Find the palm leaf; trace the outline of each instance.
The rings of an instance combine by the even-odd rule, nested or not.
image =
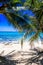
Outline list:
[[[34,46],[33,41],[37,40],[38,38],[38,36],[39,32],[38,32],[30,38],[30,42],[31,48]]]
[[[19,31],[21,30],[22,32],[22,29],[17,23],[10,15],[10,14],[7,13],[6,15],[10,22],[11,24],[12,22],[13,26],[17,27]]]
[[[29,31],[26,31],[23,37],[24,41],[26,39],[28,35],[33,31],[31,30],[27,30]]]

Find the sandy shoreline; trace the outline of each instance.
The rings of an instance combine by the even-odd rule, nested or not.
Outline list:
[[[23,49],[21,49],[21,45],[19,40],[19,42],[11,41],[13,42],[8,43],[10,42],[0,43],[0,55],[2,53],[3,56],[8,54],[14,51],[16,52],[17,51],[30,51],[28,50],[32,48],[31,47],[29,43],[25,41],[23,44]],[[43,49],[43,44],[39,43],[39,44],[35,42],[33,48],[39,48]],[[4,52],[4,53],[1,52],[5,51]],[[40,41],[39,40],[39,42],[40,42]]]
[[[33,55],[31,55],[31,53],[35,53],[35,51],[30,50],[31,48],[28,42],[24,42],[24,44],[23,44],[23,49],[21,49],[21,45],[20,42],[19,43],[16,43],[14,41],[8,44],[7,42],[3,44],[3,43],[0,43],[0,56],[5,56],[7,59],[9,59],[9,60],[17,60],[19,63],[17,63],[16,65],[25,65],[26,60],[27,61],[27,59],[31,58]],[[40,44],[40,45],[36,43],[36,45],[33,46],[33,50],[34,48],[41,49],[43,50],[43,45]],[[33,65],[35,65],[34,63]],[[28,44],[27,44],[28,43]],[[19,61],[18,60],[19,60]],[[21,63],[20,63],[21,62]]]

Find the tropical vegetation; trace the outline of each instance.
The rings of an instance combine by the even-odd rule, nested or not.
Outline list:
[[[25,33],[22,39],[22,41],[23,39],[26,39],[27,36],[29,35],[30,33],[35,32],[35,34],[30,38],[30,43],[32,45],[32,43],[34,40],[37,40],[37,38],[39,37],[41,31],[41,33],[43,33],[43,0],[27,0],[22,4],[22,1],[21,0],[10,0],[9,3],[6,3],[6,7],[4,3],[3,6],[0,7],[1,8],[0,13],[2,13],[6,15],[10,21],[14,26],[17,27],[18,30],[22,32],[25,32]],[[12,7],[15,7],[16,5],[14,5],[18,3],[18,4],[22,4],[22,6],[24,6],[25,7],[25,9],[31,10],[34,13],[34,16],[29,16],[25,14],[22,16],[20,15],[21,14],[21,12],[18,14],[18,11],[16,10],[16,11],[12,10]],[[22,46],[24,45],[22,44]],[[9,10],[8,9],[9,8]],[[31,21],[29,22],[29,21]],[[43,41],[42,42],[43,43]],[[9,3],[10,3],[10,4]],[[11,9],[11,10],[10,9]],[[8,10],[8,11],[7,11]],[[12,12],[13,11],[13,12]]]
[[[10,0],[9,3],[6,3],[6,5],[4,4],[0,6],[0,13],[3,13],[8,19],[11,24],[13,24],[14,27],[16,27],[19,30],[19,32],[25,32],[23,38],[21,39],[21,48],[23,48],[23,40],[25,40],[30,33],[33,33],[33,35],[31,36],[31,38],[27,40],[30,40],[30,44],[32,48],[33,42],[34,40],[38,40],[38,38],[40,37],[42,44],[43,44],[43,35],[42,35],[42,37],[40,35],[41,32],[43,34],[43,0],[27,0],[22,4],[21,0]],[[37,64],[37,63],[40,63],[38,65],[40,64],[40,65],[43,65],[43,59],[41,59],[39,60],[39,58],[43,58],[42,56],[43,56],[43,51],[41,52],[38,51],[37,49],[33,49],[37,51],[36,55],[33,56],[33,54],[32,54],[33,57],[30,58],[30,59],[27,59],[27,62],[26,65],[31,65],[32,63],[36,63]],[[26,10],[28,9],[29,10],[32,11],[34,13],[34,16],[29,16],[26,12],[24,12],[24,15],[21,15],[21,12],[19,14],[17,10],[16,11],[12,9],[12,7],[16,7],[16,5],[14,4],[19,3],[22,4],[22,6],[24,6]],[[11,60],[9,60],[4,57],[0,56],[0,65],[12,65],[13,64],[13,65],[16,65],[16,63],[18,63],[17,61],[14,61],[13,62]],[[0,2],[2,2],[2,0],[0,0]],[[23,10],[22,10],[23,13]],[[25,14],[26,13],[26,14]],[[34,33],[33,32],[34,32]],[[27,43],[28,44],[28,43]],[[11,57],[11,56],[10,56]],[[25,60],[26,60],[26,59]]]

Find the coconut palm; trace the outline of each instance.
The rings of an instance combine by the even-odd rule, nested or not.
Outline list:
[[[32,20],[33,24],[37,30],[35,35],[32,36],[30,40],[31,40],[31,44],[32,46],[32,41],[38,38],[38,37],[41,31],[43,34],[43,7],[42,2],[43,4],[42,0],[41,1],[37,0],[26,0],[28,1],[24,3],[26,7],[27,5],[30,9],[31,7],[31,9],[35,14],[36,17],[34,18],[29,18]],[[36,7],[36,5],[37,5],[37,6]]]
[[[25,16],[29,19],[27,20],[26,21],[25,17],[23,17],[17,14],[15,10],[15,12],[7,12],[3,7],[3,10],[0,10],[0,12],[5,14],[10,21],[11,24],[12,22],[13,26],[18,27],[16,28],[20,31],[25,31],[25,34],[23,38],[26,38],[29,33],[30,35],[30,32],[34,31],[36,33],[31,37],[30,42],[31,40],[30,44],[32,45],[32,42],[37,39],[41,31],[42,33],[43,31],[43,6],[41,4],[40,7],[35,7],[39,9],[34,10],[35,6],[34,6],[32,10],[32,7],[31,10],[35,13],[35,17],[31,17]],[[30,19],[32,23],[27,22],[29,21]],[[27,2],[28,4],[30,3],[28,2]],[[32,4],[34,5],[34,3]],[[33,3],[33,0],[32,1]],[[35,1],[36,1],[37,0],[35,0]],[[32,6],[32,5],[31,4],[31,6]],[[38,5],[37,4],[37,6],[38,6]],[[22,40],[23,40],[23,39],[22,38]],[[23,47],[23,44],[22,45]]]
[[[31,40],[31,43],[32,43],[32,41],[33,41],[38,38],[39,32],[43,31],[40,29],[40,26],[39,26],[39,30],[38,30],[38,24],[39,24],[38,20],[36,18],[30,18],[32,20],[33,24],[28,24],[26,21],[23,17],[20,16],[15,14],[15,13],[5,13],[5,15],[7,16],[10,21],[14,26],[17,27],[19,30],[23,31],[26,30],[26,34],[24,36],[25,39],[27,35],[30,34],[30,32],[35,31],[36,32],[35,35],[32,36],[30,40]],[[22,23],[23,25],[20,24]],[[18,21],[17,19],[19,19]],[[23,44],[22,44],[23,47]],[[5,12],[5,11],[4,11]],[[32,45],[32,44],[31,45]]]

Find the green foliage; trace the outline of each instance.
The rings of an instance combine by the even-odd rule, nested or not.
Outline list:
[[[32,21],[32,24],[28,23],[29,22],[23,18],[25,17],[22,17],[16,13],[15,12],[13,13],[6,13],[6,15],[10,21],[13,25],[13,26],[17,27],[19,31],[23,31],[26,30],[25,33],[27,34],[24,35],[24,39],[26,39],[27,35],[31,33],[33,31],[37,32],[36,33],[36,34],[32,36],[30,40],[31,40],[31,44],[32,42],[32,41],[36,40],[38,37],[40,32],[42,32],[43,34],[43,1],[41,0],[42,1],[38,0],[26,0],[26,2],[24,2],[24,6],[25,6],[29,9],[30,9],[35,13],[35,17],[28,17],[28,21],[29,19]],[[11,4],[15,5],[15,3],[22,3],[21,0],[10,0]],[[23,39],[22,37],[21,43],[23,43]],[[24,25],[19,24],[22,23],[23,24],[24,22]],[[7,11],[4,11],[4,15],[5,13]],[[11,8],[12,10],[12,7]],[[4,9],[4,8],[3,7],[3,9]],[[1,10],[1,12],[2,12],[2,11]],[[17,12],[17,11],[16,10],[16,12]],[[27,16],[26,15],[26,17],[27,17]],[[16,19],[16,20],[15,21],[15,19]],[[22,22],[21,23],[21,21],[22,21]],[[23,44],[22,45],[23,47]]]
[[[13,3],[15,3],[19,2],[20,3],[22,1],[18,0],[9,0]]]
[[[16,5],[14,4],[21,3],[21,1],[19,0],[10,0],[10,3],[14,6]]]
[[[39,9],[40,7],[43,3],[43,1],[37,0],[26,0],[26,3],[25,1],[24,6],[28,6],[30,8]]]

